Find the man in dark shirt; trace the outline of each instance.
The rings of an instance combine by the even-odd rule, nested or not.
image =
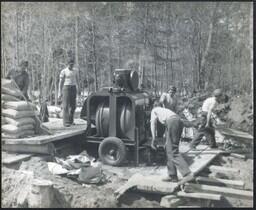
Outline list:
[[[19,69],[17,70],[12,70],[8,73],[6,78],[9,79],[13,79],[18,86],[21,91],[26,98],[28,100],[29,100],[28,93],[29,80],[29,76],[26,70],[28,67],[28,61],[22,61],[20,64]]]

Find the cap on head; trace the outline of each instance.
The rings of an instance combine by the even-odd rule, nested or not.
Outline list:
[[[174,86],[170,86],[168,92],[169,93],[170,92],[174,92],[175,94],[176,90],[176,87]]]
[[[73,58],[69,58],[68,63],[69,64],[74,64],[74,59]]]
[[[20,63],[20,67],[25,67],[23,68],[28,67],[28,61],[23,61]]]
[[[214,89],[213,95],[216,97],[220,97],[222,94],[222,90],[220,89],[216,89],[215,91]]]

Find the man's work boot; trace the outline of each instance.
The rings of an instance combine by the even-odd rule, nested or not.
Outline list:
[[[176,176],[169,176],[165,178],[162,178],[162,181],[167,182],[178,182],[178,177]]]

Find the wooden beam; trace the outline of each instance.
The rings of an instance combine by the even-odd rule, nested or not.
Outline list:
[[[181,191],[180,191],[175,194],[179,197],[194,198],[203,199],[210,200],[214,200],[219,201],[221,200],[223,196],[220,194],[203,193],[199,193],[197,192],[193,193],[189,193]]]
[[[208,185],[194,184],[190,183],[186,183],[185,186],[185,192],[189,192],[197,190],[197,191],[202,192],[208,192],[219,193],[223,195],[227,195],[241,198],[242,197],[252,199],[253,197],[253,192],[251,191],[240,190],[231,188],[215,186]]]
[[[213,172],[230,173],[238,173],[241,171],[238,169],[231,168],[225,167],[212,165],[208,167],[209,170]]]
[[[244,160],[246,159],[246,156],[244,155],[233,153],[231,153],[230,156]]]
[[[8,154],[7,157],[3,157],[2,162],[2,163],[7,165],[23,161],[28,159],[32,156],[34,155],[32,154]]]
[[[32,145],[14,144],[4,144],[3,143],[2,148],[4,151],[15,152],[31,153],[46,154],[53,154],[55,153],[55,149],[53,144],[51,143],[47,143],[49,144],[37,145]]]
[[[211,177],[205,177],[199,176],[194,179],[198,182],[199,182],[215,184],[217,183],[218,184],[223,184],[229,186],[239,187],[243,188],[245,184],[243,181],[239,180],[233,180],[223,179]]]

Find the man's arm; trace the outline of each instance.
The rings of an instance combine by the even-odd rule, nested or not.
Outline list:
[[[159,101],[159,102],[165,109],[165,105],[164,102],[166,97],[167,96],[163,93],[160,98]]]
[[[157,118],[155,115],[155,112],[154,114],[152,110],[151,115],[151,130],[152,140],[151,147],[154,149],[156,149],[154,145],[156,137],[156,132]]]
[[[58,94],[59,98],[62,94],[62,90],[65,78],[65,75],[63,69],[60,74],[59,87]]]

